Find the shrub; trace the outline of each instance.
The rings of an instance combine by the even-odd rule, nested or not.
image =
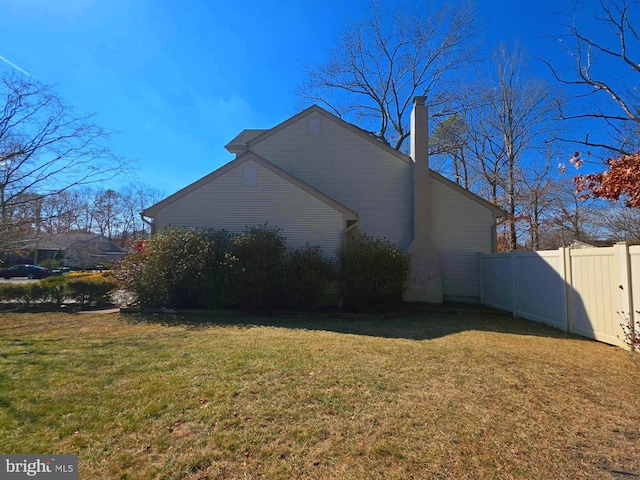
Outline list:
[[[49,301],[50,294],[49,289],[41,284],[41,282],[35,282],[24,285],[26,286],[26,297],[25,299],[27,304],[30,305],[37,302],[45,302]]]
[[[82,308],[93,305],[102,305],[110,303],[110,294],[117,286],[114,278],[100,274],[76,274],[66,276],[50,277],[38,282],[19,284],[0,284],[0,301],[7,302],[13,302],[25,306],[30,306],[35,303],[42,304],[51,302],[59,306],[67,299],[71,299],[79,303]]]
[[[284,272],[284,264],[286,249],[285,239],[279,229],[265,225],[249,228],[232,240],[230,252],[226,254],[224,262],[225,285],[224,292],[225,303],[242,308],[252,309],[274,308],[282,305],[283,300]]]
[[[324,293],[335,275],[335,268],[332,262],[323,257],[321,246],[306,246],[292,251],[286,267],[287,287],[287,303],[291,306],[299,308],[316,308],[320,306]]]
[[[29,284],[22,284],[0,283],[0,299],[4,302],[17,302],[23,304],[28,302],[29,297],[28,288],[27,288]]]
[[[64,302],[65,296],[65,287],[67,280],[67,276],[55,276],[51,277],[48,277],[42,280],[38,283],[47,290],[47,301],[51,302],[59,306]]]
[[[621,324],[623,330],[625,343],[629,348],[633,352],[640,352],[640,320],[637,320],[635,325],[633,325],[633,322],[628,316],[624,315],[625,322]],[[640,316],[640,311],[636,311],[636,314]]]
[[[136,294],[141,306],[190,308],[210,305],[212,301],[212,287],[219,272],[212,242],[205,231],[193,229],[169,229],[154,235],[149,241],[139,244],[134,252],[126,257],[117,268],[114,275],[122,287]]]
[[[0,301],[11,303],[14,302],[25,306],[29,306],[36,302],[47,301],[49,295],[47,287],[42,285],[39,283],[9,284],[0,284]]]
[[[65,295],[73,299],[83,307],[94,305],[104,305],[110,303],[110,294],[117,286],[115,279],[98,274],[82,275],[70,276],[67,281],[64,290]]]
[[[215,261],[215,266],[209,273],[205,287],[205,294],[199,305],[205,308],[220,307],[225,303],[224,294],[225,284],[224,265],[227,254],[231,251],[233,239],[236,237],[233,234],[225,230],[209,230],[205,233],[211,245]]]
[[[350,240],[346,246],[339,250],[339,287],[345,308],[356,310],[371,310],[383,308],[394,303],[401,301],[409,281],[411,269],[409,255],[402,252],[392,243],[384,239],[361,235]]]

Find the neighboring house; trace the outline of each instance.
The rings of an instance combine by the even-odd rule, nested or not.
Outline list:
[[[579,249],[595,248],[604,247],[609,247],[613,246],[616,242],[608,241],[592,240],[588,242],[579,240],[575,240],[568,245],[564,248]]]
[[[340,119],[318,106],[312,106],[269,130],[244,130],[225,147],[237,157],[208,175],[145,210],[142,215],[153,218],[153,232],[172,226],[209,228],[240,232],[246,227],[267,224],[281,228],[289,246],[320,245],[325,253],[331,255],[352,236],[360,233],[386,238],[412,254],[413,281],[405,300],[435,302],[446,300],[478,302],[480,294],[478,253],[492,253],[496,247],[496,219],[504,215],[504,211],[429,169],[428,165],[427,114],[424,97],[416,97],[412,114],[411,156],[398,152],[359,128]]]
[[[122,260],[126,254],[126,251],[107,238],[99,234],[91,233],[68,233],[64,234],[48,235],[39,239],[37,253],[38,262],[48,259],[58,258],[62,257],[64,266],[82,268],[90,268],[100,264],[110,264]]]

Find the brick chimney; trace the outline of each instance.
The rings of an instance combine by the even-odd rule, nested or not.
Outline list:
[[[431,179],[429,173],[428,135],[428,114],[424,96],[416,96],[414,100],[414,105],[411,115],[411,148],[410,155],[413,161],[413,239],[408,250],[412,257],[413,280],[405,297],[405,301],[442,303],[443,299],[441,264],[440,256],[432,242],[432,223],[431,206],[432,202]]]

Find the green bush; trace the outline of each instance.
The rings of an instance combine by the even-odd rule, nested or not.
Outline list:
[[[29,306],[38,302],[45,302],[48,300],[49,294],[47,287],[40,284],[40,282],[33,282],[35,283],[13,284],[4,283],[0,284],[0,301],[10,303],[14,302],[22,306]]]
[[[0,283],[0,300],[8,303],[13,302],[17,302],[21,304],[24,304],[28,302],[29,296],[28,288],[29,284],[20,284],[4,283]]]
[[[354,310],[377,310],[401,301],[409,282],[411,269],[410,264],[410,256],[402,252],[392,243],[384,239],[361,235],[350,240],[346,246],[339,250],[339,288],[345,307]]]
[[[225,302],[224,294],[225,286],[224,263],[227,255],[231,250],[233,240],[236,236],[225,230],[209,230],[205,232],[211,245],[215,260],[215,267],[209,272],[204,287],[204,294],[200,306],[204,308],[220,308]]]
[[[66,283],[64,291],[66,295],[79,303],[81,307],[86,307],[95,305],[99,306],[109,304],[112,291],[117,287],[115,280],[109,277],[98,275],[83,276],[69,277]]]
[[[40,281],[39,285],[46,288],[47,293],[47,297],[45,301],[53,303],[59,306],[64,302],[65,298],[65,287],[67,280],[67,276],[54,276],[52,277],[48,277]]]
[[[335,275],[335,267],[333,263],[322,255],[322,250],[320,246],[311,246],[307,245],[292,252],[289,257],[286,269],[286,282],[287,304],[295,308],[312,309],[318,308],[328,287]]]
[[[255,309],[276,308],[282,305],[284,300],[284,271],[286,247],[286,241],[278,228],[263,225],[249,228],[232,240],[230,252],[226,254],[224,262],[225,287],[224,292],[225,303],[229,305],[247,309]]]
[[[48,302],[50,295],[49,289],[41,284],[41,282],[34,282],[26,285],[27,289],[26,290],[27,295],[26,298],[26,303],[30,305],[34,303],[43,302]]]
[[[115,280],[105,275],[95,274],[85,274],[54,277],[50,277],[38,282],[18,284],[0,283],[0,301],[8,303],[15,303],[21,306],[44,305],[51,303],[59,306],[67,300],[73,300],[83,307],[94,305],[102,305],[110,303],[110,294],[117,286]]]
[[[215,300],[213,292],[215,283],[222,283],[216,277],[220,275],[218,263],[216,261],[213,241],[207,232],[194,229],[170,229],[156,234],[148,241],[138,245],[135,252],[127,256],[113,272],[121,287],[136,294],[140,305],[150,307],[165,307],[192,308],[208,306]]]

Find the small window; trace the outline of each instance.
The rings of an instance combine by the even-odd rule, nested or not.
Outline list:
[[[258,174],[257,167],[243,167],[243,186],[256,186],[257,184]]]
[[[320,134],[322,129],[321,117],[312,117],[310,118],[309,119],[309,133],[314,134]]]

